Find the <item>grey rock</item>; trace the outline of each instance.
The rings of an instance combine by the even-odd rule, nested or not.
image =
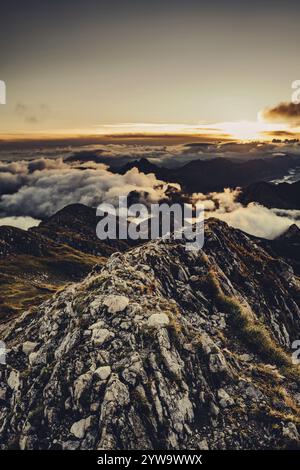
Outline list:
[[[28,355],[32,352],[33,352],[36,347],[38,343],[29,341],[27,341],[23,343],[22,348],[24,354]]]
[[[219,389],[217,393],[219,401],[221,407],[224,408],[231,406],[235,403],[234,402],[233,398],[229,396],[229,395],[223,388]]]
[[[100,367],[94,371],[94,374],[100,378],[100,380],[107,380],[111,373],[111,367],[109,366],[102,366]]]
[[[121,312],[126,309],[129,303],[129,298],[122,295],[109,295],[104,299],[103,303],[107,308],[109,313],[115,314],[116,313]]]
[[[295,424],[291,422],[288,422],[287,424],[283,426],[282,433],[284,437],[292,441],[299,441],[299,434],[297,428]]]
[[[90,427],[92,422],[92,419],[90,415],[88,418],[82,419],[76,422],[71,426],[70,433],[74,435],[76,438],[81,439],[85,436],[86,432]]]
[[[297,408],[288,408],[283,396],[296,401],[300,390],[298,382],[290,377],[264,348],[253,350],[246,331],[237,328],[231,320],[239,312],[231,310],[231,299],[238,303],[250,313],[248,321],[264,327],[276,345],[289,354],[290,334],[300,335],[300,313],[298,305],[297,279],[291,271],[288,283],[282,268],[275,266],[278,261],[242,232],[231,229],[224,223],[213,219],[207,222],[204,251],[193,253],[187,252],[184,241],[152,241],[111,257],[100,271],[96,270],[80,283],[69,286],[41,305],[36,316],[26,312],[16,321],[6,325],[2,340],[7,344],[7,364],[0,367],[0,449],[6,449],[15,441],[24,449],[46,448],[117,450],[132,449],[207,449],[280,448],[284,439],[299,441],[292,419],[299,420]],[[283,393],[279,395],[274,388],[266,386],[266,377],[273,374]],[[278,432],[278,410],[289,417],[290,424],[282,424],[282,432]],[[23,352],[24,338],[34,338],[38,344],[31,350],[26,346],[27,359]]]
[[[148,326],[156,328],[165,327],[169,324],[169,317],[164,313],[153,313],[149,318],[147,322]]]

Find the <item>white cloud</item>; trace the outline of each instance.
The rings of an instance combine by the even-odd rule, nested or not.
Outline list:
[[[102,202],[117,203],[118,196],[129,194],[132,190],[142,194],[143,199],[149,202],[155,202],[165,197],[167,185],[156,178],[154,174],[142,174],[135,168],[122,175],[110,172],[105,164],[94,164],[91,169],[84,166],[73,166],[66,164],[60,159],[53,160],[45,159],[40,159],[29,162],[19,162],[12,167],[8,164],[7,172],[0,173],[0,176],[8,189],[4,189],[0,202],[0,212],[4,216],[31,216],[35,218],[43,218],[51,215],[69,204],[80,203],[90,206],[95,207]]]
[[[289,217],[278,216],[278,215],[270,209],[269,209],[251,202],[247,207],[238,207],[230,213],[212,213],[212,215],[226,222],[232,227],[240,229],[249,234],[268,239],[274,239],[284,232],[294,223],[300,227],[300,222]]]
[[[117,203],[118,196],[126,195],[132,191],[139,192],[141,200],[149,202],[156,202],[166,197],[166,183],[160,181],[152,174],[145,175],[135,168],[123,175],[112,173],[106,164],[94,162],[64,162],[62,158],[46,158],[42,157],[29,160],[20,160],[12,162],[0,162],[0,216],[4,217],[19,216],[27,216],[39,219],[49,216],[69,204],[80,203],[95,207],[102,202]],[[203,201],[207,217],[212,216],[224,220],[230,225],[251,234],[267,238],[274,238],[284,231],[293,223],[299,224],[299,214],[294,211],[281,211],[274,209],[267,209],[254,203],[244,207],[237,202],[238,189],[234,190],[226,189],[222,193],[194,194],[192,199]],[[206,158],[209,153],[226,156],[226,152],[232,154],[235,150],[238,156],[243,150],[249,154],[263,152],[272,153],[276,147],[270,144],[266,145],[253,143],[245,145],[228,144],[210,145],[208,147],[192,148],[182,146],[164,147],[113,145],[104,147],[98,155],[109,154],[111,158],[130,159],[145,156],[157,162],[164,163],[173,159],[187,160],[191,158]],[[27,228],[31,222],[20,219],[15,221]]]
[[[294,223],[300,227],[300,211],[274,209],[270,209],[255,203],[251,203],[245,207],[236,201],[239,191],[238,189],[233,190],[226,188],[223,193],[193,194],[193,201],[202,201],[206,210],[205,214],[205,218],[214,217],[224,221],[233,227],[255,236],[270,239],[274,239],[284,232]]]
[[[27,230],[32,227],[39,225],[40,221],[31,217],[23,216],[19,216],[21,217],[8,217],[0,218],[0,226],[6,226],[4,225],[20,228],[24,230]]]

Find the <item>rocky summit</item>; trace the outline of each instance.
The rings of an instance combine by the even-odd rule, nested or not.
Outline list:
[[[3,339],[7,346],[6,365],[0,365],[0,448],[45,449],[232,449],[298,448],[299,444],[300,416],[300,370],[292,361],[292,342],[300,338],[299,280],[286,262],[265,250],[249,237],[219,221],[211,219],[206,224],[204,250],[187,252],[184,241],[152,241],[125,252],[112,254],[104,267],[95,268],[84,281],[69,286],[49,299],[33,312],[24,313],[7,328]]]

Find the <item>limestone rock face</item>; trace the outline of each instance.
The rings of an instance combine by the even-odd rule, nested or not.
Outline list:
[[[169,317],[164,313],[155,313],[151,315],[148,320],[148,326],[153,327],[158,327],[156,328],[168,326],[167,325],[169,324]]]
[[[129,304],[129,300],[127,297],[119,295],[110,295],[104,299],[103,304],[108,307],[108,312],[113,314],[119,312],[123,311],[128,305]]]
[[[12,370],[9,375],[7,382],[8,385],[12,390],[17,391],[19,387],[20,383],[19,376],[19,372],[14,370]]]
[[[37,343],[29,341],[27,341],[23,343],[23,352],[27,355],[34,351],[34,350],[37,345]]]
[[[107,380],[111,373],[111,367],[109,366],[101,366],[103,367],[99,367],[96,371],[95,369],[95,374],[98,375],[101,380]]]
[[[265,251],[240,231],[229,228],[225,223],[211,219],[206,226],[204,249],[198,252],[187,252],[184,241],[152,241],[123,253],[114,253],[102,269],[96,269],[81,283],[71,285],[47,301],[34,313],[26,313],[7,328],[3,339],[7,346],[6,364],[0,366],[0,449],[7,449],[12,445],[27,449],[258,449],[299,445],[300,397],[299,369],[291,364],[292,342],[300,337],[299,280],[287,266],[284,262]]]
[[[81,439],[85,436],[86,432],[89,428],[91,425],[91,417],[87,417],[89,418],[79,420],[79,421],[74,423],[71,428],[70,431],[73,435],[79,439]]]

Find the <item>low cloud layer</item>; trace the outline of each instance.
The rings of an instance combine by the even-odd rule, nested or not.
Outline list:
[[[205,208],[205,218],[214,217],[224,221],[233,227],[242,230],[247,233],[255,236],[270,239],[274,239],[283,233],[293,224],[300,226],[300,211],[292,210],[269,209],[256,203],[251,203],[245,207],[236,201],[239,191],[238,189],[234,190],[226,189],[223,193],[197,194],[193,194],[193,200],[202,202]]]
[[[155,202],[168,198],[168,184],[159,180],[152,174],[145,175],[134,168],[123,175],[111,172],[106,163],[101,162],[104,157],[109,161],[120,162],[146,157],[155,163],[164,164],[172,160],[172,165],[182,164],[191,159],[225,155],[234,155],[239,159],[244,152],[250,159],[264,153],[269,156],[284,155],[288,148],[293,148],[296,155],[300,150],[298,143],[277,145],[265,144],[261,146],[257,143],[241,144],[230,143],[217,145],[205,144],[167,148],[163,147],[123,146],[108,146],[103,149],[89,149],[76,153],[71,149],[65,149],[63,153],[54,149],[51,158],[43,157],[10,161],[0,161],[0,217],[3,224],[15,225],[26,229],[31,225],[36,225],[35,221],[49,216],[69,204],[80,203],[95,207],[102,202],[117,203],[118,197],[134,191],[142,201]],[[263,207],[256,204],[249,204],[246,208],[237,202],[238,190],[226,190],[222,193],[194,194],[194,200],[202,200],[206,210],[206,217],[216,217],[250,234],[266,238],[274,238],[282,233],[293,223],[299,224],[300,216],[297,211],[280,211]],[[66,156],[76,157],[67,160]],[[179,185],[173,185],[179,190]],[[219,155],[215,153],[219,149]]]
[[[73,166],[67,164],[61,159],[39,159],[32,161],[23,161],[0,165],[0,185],[1,189],[0,206],[0,216],[29,216],[40,219],[51,215],[62,208],[73,203],[81,203],[95,208],[100,202],[118,203],[118,196],[129,194],[132,190],[140,193],[142,198],[150,202],[155,202],[166,197],[165,193],[167,186],[164,182],[160,181],[152,174],[145,175],[134,168],[123,175],[115,174],[109,171],[106,165],[102,164],[85,165]]]
[[[25,217],[21,216],[19,217],[8,217],[0,218],[0,227],[3,226],[11,226],[19,228],[25,230],[27,230],[32,227],[39,225],[40,221],[31,217]]]
[[[165,146],[161,145],[144,145],[122,144],[94,145],[88,145],[75,147],[69,146],[29,148],[23,145],[21,149],[6,149],[2,147],[0,151],[0,163],[5,161],[7,163],[20,161],[45,159],[46,160],[63,158],[66,163],[71,164],[79,164],[91,162],[102,163],[112,167],[121,166],[130,161],[146,158],[153,163],[170,168],[185,165],[188,161],[211,159],[216,157],[242,161],[265,158],[272,158],[279,153],[300,156],[300,147],[299,142],[289,141],[288,137],[292,138],[293,134],[284,133],[281,137],[282,142],[271,142],[267,143],[255,142],[246,142],[242,143],[234,142],[207,142]]]

